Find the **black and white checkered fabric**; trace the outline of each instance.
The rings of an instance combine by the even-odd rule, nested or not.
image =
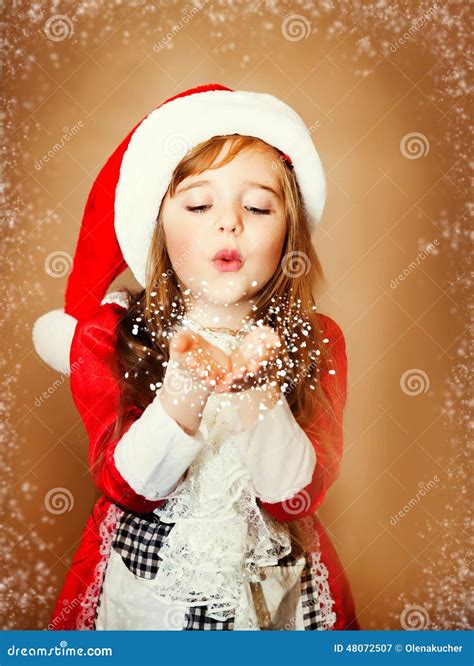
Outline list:
[[[112,546],[121,556],[128,569],[138,577],[148,579],[154,579],[157,574],[160,561],[159,552],[174,524],[162,522],[157,515],[152,512],[147,514],[136,514],[129,512],[124,512],[117,526]]]
[[[207,606],[198,606],[196,607],[190,607],[186,613],[185,617],[185,621],[183,626],[183,630],[234,630],[234,618],[230,618],[225,621],[220,621],[207,616]]]
[[[136,576],[147,579],[155,579],[161,561],[159,554],[161,548],[174,525],[162,522],[155,513],[141,514],[135,514],[131,512],[124,512],[118,523],[114,536],[112,547],[118,553],[129,570]],[[310,572],[308,562],[302,572],[300,580],[304,630],[324,630],[317,584]],[[183,630],[234,630],[234,618],[232,617],[225,621],[219,621],[207,615],[207,606],[188,607],[184,621]],[[297,560],[291,553],[279,560],[278,566],[293,566]]]
[[[301,598],[303,614],[303,622],[305,630],[324,630],[323,621],[323,617],[321,612],[319,596],[315,580],[311,574],[307,565],[303,571],[301,577]]]

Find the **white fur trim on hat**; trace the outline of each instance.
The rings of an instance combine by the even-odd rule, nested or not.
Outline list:
[[[192,147],[216,135],[240,134],[254,136],[288,154],[292,161],[307,213],[311,227],[319,221],[323,211],[326,193],[326,182],[321,162],[308,130],[300,116],[289,106],[274,96],[264,93],[213,90],[177,98],[156,109],[146,117],[134,132],[122,160],[115,198],[115,232],[125,260],[139,283],[145,287],[145,268],[150,244],[160,205],[171,180],[175,167]]]
[[[34,324],[32,333],[33,343],[38,354],[50,367],[63,374],[69,374],[70,370],[70,366],[69,353],[77,322],[75,318],[70,315],[65,313],[63,309],[57,309],[46,313],[38,318]]]
[[[111,292],[105,296],[101,303],[102,304],[110,303],[114,303],[119,305],[124,308],[128,308],[128,302],[126,296],[126,292],[115,291],[117,292]]]

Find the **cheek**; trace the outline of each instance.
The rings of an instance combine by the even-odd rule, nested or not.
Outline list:
[[[252,252],[254,259],[254,266],[260,275],[272,275],[277,267],[280,260],[282,250],[284,243],[286,231],[284,224],[282,222],[275,231],[274,227],[261,232],[254,238],[254,251]]]
[[[186,255],[189,251],[190,245],[188,237],[185,235],[173,233],[168,235],[166,241],[167,250],[172,264],[179,263],[181,258]]]
[[[172,264],[181,264],[183,259],[194,253],[199,241],[196,231],[197,231],[196,225],[189,225],[177,217],[164,221],[164,230],[167,250]]]
[[[202,229],[202,225],[195,224],[193,220],[189,221],[183,221],[177,215],[164,220],[164,229],[166,246],[172,267],[177,277],[185,286],[190,287],[207,277],[203,273],[204,264],[203,259],[203,247],[206,247],[205,240],[205,233],[203,239]]]

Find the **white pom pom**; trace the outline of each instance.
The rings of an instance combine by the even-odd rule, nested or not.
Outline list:
[[[65,313],[63,309],[57,309],[46,313],[37,319],[33,326],[32,334],[34,347],[39,356],[51,367],[60,373],[69,374],[70,370],[70,350],[73,337],[77,322],[75,318],[70,315]]]

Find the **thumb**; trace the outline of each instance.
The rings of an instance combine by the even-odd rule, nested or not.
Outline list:
[[[191,350],[194,344],[194,338],[192,333],[188,331],[180,331],[172,337],[169,347],[170,356],[176,357],[186,353]]]

